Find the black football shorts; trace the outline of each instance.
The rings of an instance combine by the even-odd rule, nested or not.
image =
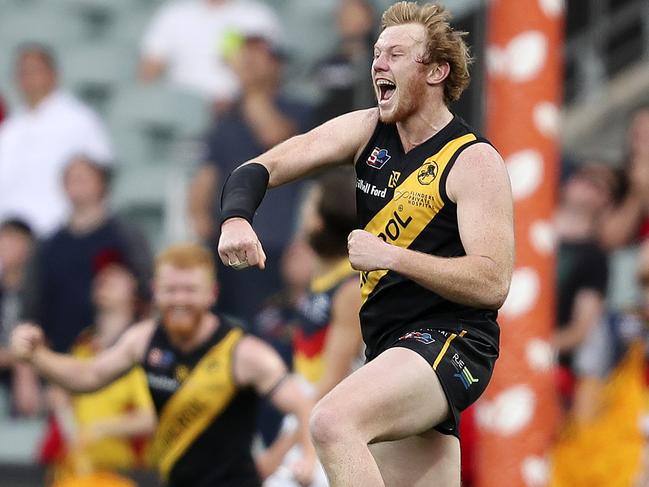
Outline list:
[[[441,433],[459,437],[459,414],[478,399],[489,383],[498,354],[498,349],[471,331],[462,330],[457,333],[443,330],[424,328],[404,333],[387,348],[401,347],[410,349],[422,356],[436,372],[449,404],[450,417],[434,428]]]

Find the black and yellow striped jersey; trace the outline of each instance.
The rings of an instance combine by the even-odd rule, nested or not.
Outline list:
[[[442,257],[457,257],[466,255],[459,233],[456,206],[446,194],[446,180],[455,161],[462,150],[478,142],[488,142],[473,131],[461,118],[455,115],[451,122],[431,138],[406,153],[403,148],[395,125],[390,125],[379,122],[370,140],[356,163],[357,185],[357,205],[360,227],[394,245]],[[372,359],[405,332],[427,327],[456,332],[467,330],[481,334],[497,348],[499,331],[495,311],[474,308],[452,302],[396,273],[383,270],[361,273],[362,306],[360,316],[367,357]]]
[[[252,388],[238,386],[233,375],[234,351],[244,333],[225,317],[219,316],[220,324],[212,336],[195,350],[185,353],[174,347],[162,324],[159,324],[147,348],[143,363],[149,388],[158,416],[158,425],[152,446],[153,457],[161,476],[169,487],[191,486],[257,487],[261,485],[251,453],[257,410],[258,396]]]

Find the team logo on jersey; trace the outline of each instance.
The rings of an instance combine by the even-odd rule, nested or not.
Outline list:
[[[396,188],[398,181],[400,177],[401,173],[397,171],[392,171],[391,175],[389,179],[388,186],[390,188]]]
[[[331,307],[331,297],[326,293],[319,293],[302,300],[300,304],[300,310],[310,323],[304,325],[305,330],[310,334],[320,330],[320,327],[328,321]]]
[[[414,331],[406,334],[399,338],[399,340],[404,340],[413,339],[425,344],[432,344],[435,340],[430,333],[425,333]]]
[[[391,157],[386,149],[382,149],[376,146],[372,151],[366,162],[370,167],[377,169],[381,169],[385,164]]]
[[[434,181],[437,176],[438,172],[438,166],[436,162],[432,160],[426,160],[419,170],[417,176],[419,183],[423,185],[428,185]]]
[[[174,356],[173,352],[169,351],[164,351],[158,348],[152,348],[149,353],[147,358],[148,364],[154,367],[168,368],[172,364],[174,360]]]

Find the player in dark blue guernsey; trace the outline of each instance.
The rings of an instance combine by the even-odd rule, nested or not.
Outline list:
[[[267,188],[290,182],[327,165],[353,163],[356,169],[359,228],[350,234],[348,244],[350,263],[361,272],[361,325],[368,363],[347,377],[318,403],[311,418],[311,433],[332,487],[427,486],[460,487],[460,456],[457,432],[459,412],[475,401],[488,385],[498,353],[499,331],[495,318],[508,292],[512,274],[514,246],[512,196],[505,165],[496,149],[448,109],[468,84],[470,58],[461,33],[450,28],[448,13],[438,5],[398,2],[383,14],[381,34],[376,42],[372,74],[379,107],[346,114],[283,143],[234,170],[225,184],[222,201],[223,219],[219,253],[225,263],[239,269],[254,265],[264,268],[264,251],[252,228],[252,217]],[[335,191],[325,197],[336,198]]]
[[[287,375],[283,362],[270,346],[246,334],[229,320],[208,312],[217,297],[213,258],[208,250],[196,245],[179,245],[168,249],[157,258],[154,280],[154,298],[161,317],[157,320],[148,320],[132,326],[115,345],[88,361],[52,352],[44,346],[42,331],[33,325],[19,325],[12,338],[14,353],[30,363],[43,375],[64,388],[76,392],[94,391],[115,380],[135,365],[140,365],[145,369],[148,385],[158,416],[152,444],[152,453],[161,476],[169,487],[261,487],[261,477],[269,475],[282,459],[265,456],[253,462],[251,447],[255,425],[257,400],[264,394],[282,411],[296,415],[299,426],[297,435],[304,455],[292,465],[296,478],[306,484],[311,478],[315,461],[315,453],[309,441],[307,423],[312,404],[294,378]]]

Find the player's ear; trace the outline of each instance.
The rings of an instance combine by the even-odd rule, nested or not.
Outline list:
[[[428,69],[427,80],[428,85],[436,85],[442,83],[448,76],[450,72],[450,67],[447,61],[442,63],[432,63]]]

